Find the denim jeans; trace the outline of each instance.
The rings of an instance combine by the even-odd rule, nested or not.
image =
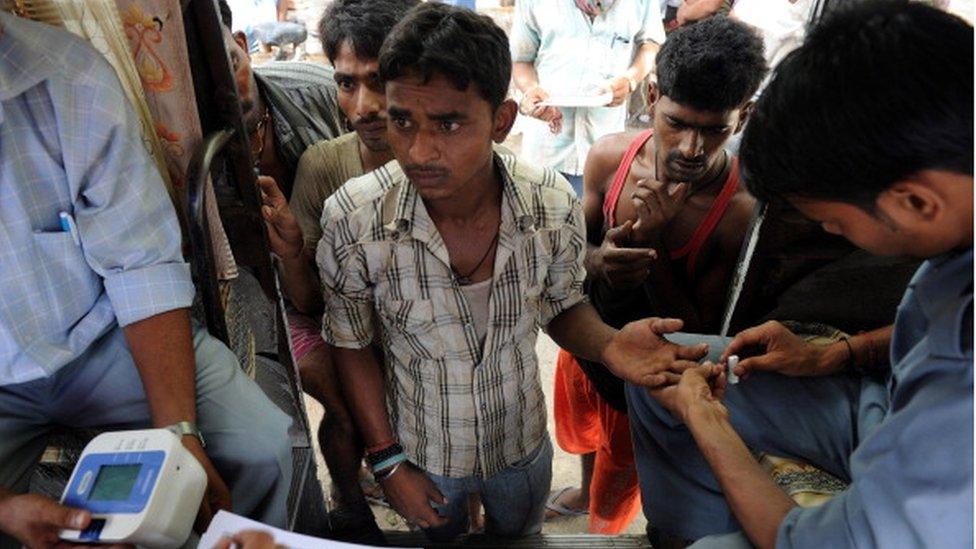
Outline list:
[[[577,175],[561,172],[561,174],[565,177],[572,187],[575,192],[577,197],[581,199],[583,198],[584,191],[583,186],[583,178],[582,174]]]
[[[547,497],[551,486],[553,449],[551,441],[547,439],[525,458],[505,469],[487,478],[475,476],[461,477],[448,477],[427,473],[448,501],[446,505],[434,504],[440,515],[449,519],[445,526],[428,529],[424,532],[433,541],[449,541],[468,531],[468,493],[480,493],[486,516],[485,527],[486,534],[503,537],[516,537],[541,533]]]

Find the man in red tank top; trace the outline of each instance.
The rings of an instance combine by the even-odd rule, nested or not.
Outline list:
[[[589,153],[584,172],[584,207],[589,245],[586,261],[589,296],[606,323],[616,325],[654,313],[683,319],[685,331],[717,332],[740,247],[756,202],[739,184],[737,159],[725,150],[726,143],[744,127],[754,94],[766,72],[761,38],[744,24],[718,16],[677,31],[668,38],[657,57],[658,85],[649,91],[653,129],[612,134],[598,140]],[[639,494],[621,380],[601,374],[602,367],[575,359],[562,350],[557,364],[555,398],[557,440],[566,451],[583,455],[584,489],[562,490],[550,502],[553,511],[590,510],[590,532],[613,534],[625,528],[639,509]]]

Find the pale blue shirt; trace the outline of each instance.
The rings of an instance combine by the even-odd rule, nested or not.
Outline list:
[[[780,526],[777,548],[912,547],[973,547],[973,249],[965,252],[947,255],[924,263],[914,277],[898,309],[891,348],[892,374],[889,384],[890,406],[885,419],[861,442],[851,457],[851,485],[846,491],[819,507],[794,509]]]
[[[541,87],[551,95],[572,95],[591,94],[608,79],[622,74],[630,67],[639,46],[649,41],[662,44],[665,38],[659,0],[616,0],[608,11],[591,20],[570,0],[518,0],[511,33],[512,58],[514,62],[534,63]],[[522,156],[527,162],[575,175],[581,174],[589,148],[599,137],[625,130],[626,108],[626,104],[617,107],[563,108],[562,132],[553,136],[545,123],[527,119],[522,147]]]
[[[84,41],[60,29],[0,12],[0,387],[49,376],[79,356],[108,330],[191,304],[195,290],[181,253],[180,232],[173,207],[154,163],[150,160],[140,136],[139,123],[132,113],[114,71],[102,57]],[[59,213],[68,213],[76,222],[80,244],[60,224]]]

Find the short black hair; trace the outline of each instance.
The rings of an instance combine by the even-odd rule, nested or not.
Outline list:
[[[751,192],[760,199],[805,198],[851,203],[871,211],[879,194],[897,182],[928,168],[973,175],[973,27],[954,16],[919,3],[868,2],[831,14],[809,31],[806,41],[780,64],[755,108],[745,132],[741,149],[743,176]]]
[[[226,0],[218,0],[218,9],[220,18],[222,23],[227,29],[232,30],[233,28],[233,18],[232,11],[228,4]]]
[[[364,59],[373,59],[378,57],[382,43],[393,27],[410,9],[419,4],[420,0],[335,0],[325,11],[318,24],[318,30],[324,51],[330,62],[334,62],[343,43],[348,40],[356,57]]]
[[[458,90],[466,90],[470,84],[474,83],[480,96],[496,108],[505,101],[511,76],[512,66],[507,35],[488,16],[480,15],[470,10],[437,3],[424,3],[414,9],[395,26],[381,48],[379,59],[379,73],[383,81],[393,80],[415,70],[426,83],[437,73],[454,82]]]
[[[713,112],[728,111],[741,106],[755,94],[767,71],[762,38],[751,28],[740,22],[725,16],[714,16],[690,25],[681,27],[669,35],[656,56],[658,90],[661,95],[696,109]]]

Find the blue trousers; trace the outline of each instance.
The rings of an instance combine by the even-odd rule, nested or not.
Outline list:
[[[766,373],[754,373],[749,378],[729,387],[724,400],[733,426],[751,450],[806,461],[844,480],[850,480],[849,457],[860,441],[881,422],[888,407],[888,395],[884,386],[874,381],[840,375],[811,378],[799,378]],[[741,529],[725,499],[715,478],[687,428],[652,398],[644,388],[627,383],[626,392],[644,513],[650,524],[666,533],[686,539],[696,539],[710,535],[734,532]],[[716,360],[728,344],[729,338],[677,333],[667,338],[680,344],[709,343],[709,360]]]
[[[561,172],[561,174],[565,177],[572,187],[575,192],[577,197],[581,199],[583,198],[584,191],[583,184],[583,175],[577,175]]]
[[[291,419],[273,404],[255,383],[243,373],[235,356],[228,348],[201,329],[194,333],[198,425],[207,443],[207,454],[229,487],[235,512],[278,527],[286,527],[286,502],[292,474],[291,444],[288,435]],[[27,490],[30,473],[46,446],[48,433],[56,426],[124,430],[150,427],[151,419],[142,383],[121,329],[116,326],[98,340],[81,356],[50,377],[19,384],[0,387],[0,485],[15,492]]]
[[[472,476],[456,478],[427,473],[448,501],[446,505],[434,505],[440,516],[450,519],[445,526],[426,530],[426,534],[433,542],[449,541],[468,531],[468,493],[479,493],[486,513],[485,534],[502,537],[516,537],[537,534],[541,532],[547,498],[551,487],[553,450],[551,441],[547,439],[521,461],[487,478]]]

